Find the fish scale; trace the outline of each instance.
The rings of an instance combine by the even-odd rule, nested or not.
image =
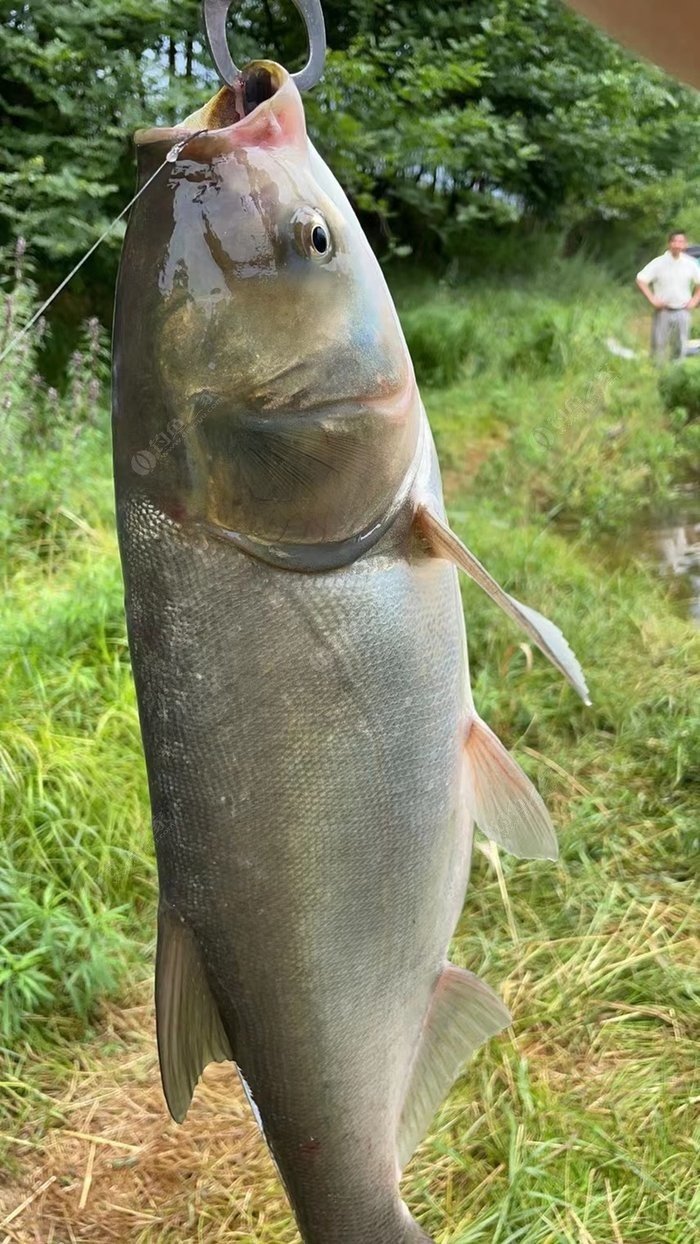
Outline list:
[[[162,900],[193,932],[238,1065],[262,1114],[266,1135],[309,1241],[401,1240],[407,1227],[396,1190],[396,1134],[408,1067],[464,895],[471,848],[456,745],[464,712],[463,672],[460,668],[462,621],[452,566],[420,555],[412,559],[407,524],[398,524],[370,556],[342,570],[307,578],[268,567],[211,538],[191,549],[172,525],[136,505],[119,515],[130,639],[151,787]],[[283,586],[285,608],[265,609]],[[141,640],[143,630],[158,633],[157,647]],[[313,1189],[316,1214],[306,1206]]]

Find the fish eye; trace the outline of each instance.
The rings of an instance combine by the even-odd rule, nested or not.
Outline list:
[[[319,254],[324,254],[328,248],[329,243],[329,239],[324,227],[320,225],[316,225],[313,229],[311,235],[312,245]]]
[[[297,210],[294,215],[293,220],[294,239],[296,248],[303,256],[319,263],[327,262],[331,258],[333,251],[331,233],[328,225],[321,213],[314,209],[306,207]]]

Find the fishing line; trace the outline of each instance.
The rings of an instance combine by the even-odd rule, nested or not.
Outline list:
[[[175,161],[186,144],[192,139],[205,131],[196,131],[172,147],[161,164],[108,226],[101,235],[82,257],[72,270],[39,308],[27,323],[0,354],[0,365],[23,339],[101,244],[109,235],[114,227],[126,214],[139,198],[144,193],[167,164]]]

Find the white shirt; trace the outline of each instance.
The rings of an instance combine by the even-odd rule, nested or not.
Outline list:
[[[654,295],[661,299],[668,308],[681,309],[690,301],[693,288],[700,283],[700,266],[696,260],[684,253],[679,254],[675,259],[668,249],[664,254],[651,260],[638,274],[637,278],[653,286]]]

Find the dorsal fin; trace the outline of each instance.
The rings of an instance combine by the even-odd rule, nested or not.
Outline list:
[[[483,1042],[510,1024],[511,1016],[501,1000],[490,987],[473,974],[448,963],[438,979],[424,1025],[412,1069],[400,1121],[397,1142],[399,1164],[402,1169],[426,1133],[432,1118],[457,1076],[463,1064]]]
[[[207,980],[200,952],[192,931],[173,909],[162,904],[159,910],[155,994],[158,1049],[163,1090],[170,1113],[177,1122],[184,1121],[197,1080],[209,1062],[233,1059],[233,1053]]]
[[[415,527],[434,555],[451,561],[481,587],[492,600],[526,632],[542,652],[567,680],[587,706],[591,703],[585,679],[580,665],[559,628],[547,618],[507,594],[472,553],[441,519],[425,503],[419,503],[414,518]]]

